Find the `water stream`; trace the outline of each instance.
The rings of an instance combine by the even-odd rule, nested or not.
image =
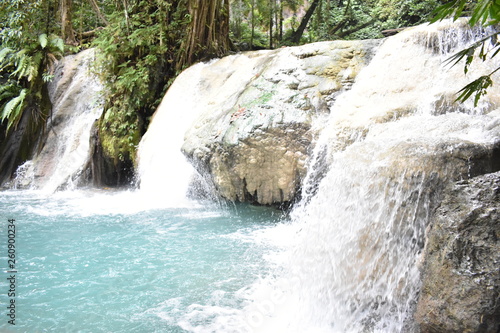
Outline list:
[[[125,191],[69,188],[55,193],[33,190],[0,192],[1,219],[16,219],[17,268],[16,327],[9,325],[5,319],[0,320],[0,332],[330,332],[418,332],[411,317],[420,285],[419,267],[426,229],[432,210],[439,201],[442,186],[451,180],[471,176],[474,150],[493,145],[500,136],[500,96],[496,89],[478,106],[453,104],[453,96],[470,78],[464,77],[462,68],[445,67],[442,61],[482,32],[445,24],[415,28],[386,40],[367,67],[360,74],[351,89],[338,96],[330,111],[330,117],[317,141],[304,186],[303,199],[288,216],[270,208],[191,199],[186,195],[194,171],[179,151],[185,132],[205,105],[217,105],[238,95],[228,88],[237,78],[229,73],[210,73],[210,64],[199,64],[185,71],[176,81],[165,97],[160,108],[171,112],[158,112],[141,144],[139,155],[140,189]],[[243,81],[251,79],[254,62],[233,56],[224,61],[236,63],[244,69]],[[8,288],[5,276],[6,254],[1,252],[2,273],[0,291]],[[494,63],[473,64],[475,74],[487,73]],[[0,245],[6,247],[6,228],[2,227]],[[18,172],[29,176],[30,163]],[[8,300],[6,292],[0,292],[2,305]]]

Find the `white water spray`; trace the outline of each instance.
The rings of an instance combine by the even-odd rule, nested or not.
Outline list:
[[[459,174],[465,159],[455,158],[454,154],[465,146],[492,145],[500,136],[500,93],[496,87],[477,109],[469,104],[458,106],[453,103],[454,94],[473,77],[464,77],[462,67],[443,67],[443,60],[474,37],[475,31],[445,23],[415,28],[386,40],[368,67],[360,73],[351,90],[340,95],[332,108],[329,122],[324,129],[315,156],[323,156],[310,170],[305,188],[316,189],[304,193],[305,200],[292,213],[292,222],[258,232],[255,238],[278,250],[266,257],[271,263],[271,273],[237,294],[246,306],[230,308],[216,304],[203,305],[193,304],[178,323],[182,328],[195,332],[229,331],[252,332],[397,332],[412,330],[412,311],[419,285],[418,259],[423,245],[425,228],[442,183]],[[154,199],[178,207],[184,200],[193,170],[180,151],[186,131],[202,109],[216,110],[234,106],[238,91],[252,80],[259,58],[240,55],[222,59],[212,64],[198,64],[181,74],[167,94],[139,148],[139,173],[144,201]],[[75,128],[73,137],[63,140],[63,148],[49,159],[62,162],[61,167],[53,167],[47,175],[50,190],[69,183],[85,162],[65,154],[86,140],[75,134],[88,130]],[[134,212],[139,196],[127,194],[128,200],[116,199],[116,211],[122,211],[125,204]],[[469,72],[480,75],[490,72],[495,63],[475,63]],[[30,171],[34,164],[27,164],[19,171],[36,182],[37,174]],[[68,165],[79,165],[75,170],[65,171]],[[88,207],[96,203],[89,199]]]
[[[91,72],[91,68],[94,56],[94,50],[90,49],[76,55],[64,58],[61,65],[57,67],[54,81],[49,86],[50,97],[53,105],[53,109],[46,126],[47,136],[43,144],[43,148],[32,160],[25,163],[18,169],[14,183],[15,187],[38,189],[50,194],[59,189],[73,189],[78,182],[84,177],[83,173],[90,159],[90,136],[92,126],[102,113],[103,109],[102,94],[103,86]]]
[[[138,153],[138,176],[140,180],[140,191],[160,201],[172,203],[184,201],[195,170],[180,151],[187,131],[200,114],[207,109],[212,110],[214,115],[233,106],[239,94],[256,73],[254,68],[259,60],[257,56],[251,58],[243,54],[223,58],[208,64],[200,63],[189,68],[180,74],[169,89],[157,111],[154,115],[150,125],[139,146]]]
[[[386,40],[368,66],[360,72],[351,90],[340,95],[332,107],[329,121],[322,131],[304,186],[303,202],[294,209],[291,222],[259,233],[256,237],[277,250],[268,256],[272,272],[241,293],[247,304],[241,311],[215,306],[197,306],[184,318],[183,327],[193,332],[226,331],[251,332],[412,332],[417,330],[413,321],[413,313],[420,285],[419,260],[425,241],[425,232],[432,211],[439,202],[440,191],[444,184],[457,178],[470,176],[470,159],[475,149],[495,144],[500,139],[500,90],[493,88],[477,108],[470,101],[461,106],[454,102],[455,93],[476,77],[465,77],[461,66],[450,67],[442,64],[449,56],[480,37],[481,31],[468,28],[463,21],[455,23],[446,21],[435,25],[412,28]],[[492,61],[476,61],[469,71],[478,76],[490,73],[498,65]],[[192,325],[203,320],[210,321],[209,325]],[[500,80],[498,73],[493,79]]]
[[[460,107],[453,103],[454,94],[472,78],[464,77],[461,65],[451,68],[443,66],[443,60],[478,37],[478,32],[458,24],[444,23],[427,27],[417,27],[387,40],[368,67],[361,72],[351,90],[340,96],[332,108],[330,120],[319,141],[328,144],[317,146],[315,157],[325,153],[327,166],[315,166],[311,171],[323,170],[324,178],[317,184],[307,184],[304,203],[296,208],[292,215],[294,235],[290,245],[286,246],[281,259],[283,270],[275,281],[274,289],[291,279],[294,283],[283,293],[287,295],[286,318],[277,310],[270,314],[260,327],[255,327],[255,331],[272,331],[303,332],[313,327],[326,332],[410,332],[414,330],[412,316],[420,282],[418,259],[423,247],[425,231],[431,213],[437,202],[442,184],[466,172],[467,166],[453,161],[453,154],[466,145],[493,145],[500,136],[498,101],[500,96],[498,89],[489,91],[489,96],[475,109],[470,101]],[[476,75],[488,74],[497,64],[490,61],[485,63],[477,62],[473,70]],[[308,180],[313,182],[321,178],[308,175]]]
[[[146,133],[141,140],[138,151],[138,176],[140,180],[140,190],[160,194],[166,202],[183,200],[193,172],[193,168],[184,157],[180,150],[187,127],[191,124],[199,108],[198,97],[200,74],[204,67],[204,64],[198,64],[183,72],[169,89],[157,110]]]

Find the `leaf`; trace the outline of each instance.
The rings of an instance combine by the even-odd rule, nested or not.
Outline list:
[[[21,117],[23,108],[24,101],[28,91],[27,89],[23,89],[18,96],[10,100],[5,106],[2,113],[1,117],[2,121],[6,119],[8,120],[7,131],[14,125],[17,125]]]
[[[477,4],[475,8],[469,21],[470,26],[474,26],[478,23],[480,23],[484,25],[489,16],[488,14],[489,12],[488,8],[491,4],[493,0],[483,0]]]
[[[459,5],[459,1],[463,2],[463,0],[453,0],[449,2],[436,8],[431,14],[431,16],[430,23],[434,23],[438,21],[442,20],[447,17],[452,15],[455,11],[455,8]]]
[[[47,47],[48,39],[47,34],[43,33],[44,34],[40,34],[38,37],[39,42],[42,49],[45,49],[46,45]]]
[[[452,19],[456,20],[461,16],[464,10],[466,3],[466,1],[465,0],[461,0],[456,9],[454,14],[454,18]]]
[[[485,37],[469,46],[469,47],[462,50],[453,55],[449,58],[445,60],[445,64],[449,65],[454,66],[460,62],[463,58],[467,57],[467,60],[469,60],[469,57],[474,57],[474,53],[477,48],[482,46],[489,40],[496,37],[499,33],[495,33],[493,34]],[[486,54],[490,51],[486,51],[481,58],[487,59],[486,58]],[[466,65],[467,67],[470,62]],[[499,52],[495,52],[495,54],[497,53]]]
[[[55,47],[55,49],[62,53],[64,53],[64,43],[63,39],[54,35],[52,35],[51,34],[50,41],[51,46]]]
[[[18,52],[16,56],[17,57],[16,70],[10,75],[12,76],[20,78],[24,77],[26,72],[29,65],[29,56],[25,55],[20,53],[22,52]]]
[[[0,63],[4,62],[4,61],[7,57],[13,53],[13,51],[12,49],[8,47],[5,47],[0,50]]]
[[[2,101],[8,98],[11,98],[19,95],[20,87],[17,85],[13,83],[7,83],[3,85],[0,85],[0,101]]]
[[[496,56],[500,51],[500,47],[498,46],[497,45],[497,50],[495,51],[491,57],[492,58]]]
[[[459,95],[455,101],[464,102],[468,99],[475,93],[474,100],[474,106],[476,107],[482,95],[486,95],[488,89],[493,83],[492,79],[491,79],[490,75],[484,75],[473,81],[467,85],[458,92]]]
[[[500,3],[493,2],[490,7],[490,18],[492,18],[494,20],[498,21],[498,19],[500,15]],[[492,25],[492,22],[488,23],[491,25]],[[493,24],[495,24],[494,22]]]

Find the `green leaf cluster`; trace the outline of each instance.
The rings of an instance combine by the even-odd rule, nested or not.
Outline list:
[[[4,80],[0,85],[0,121],[7,121],[7,131],[18,125],[26,105],[28,97],[41,99],[42,92],[41,91],[43,84],[51,78],[57,58],[61,57],[64,51],[64,46],[62,41],[59,37],[52,35],[40,34],[37,38],[23,48],[18,50],[6,46],[0,49],[0,71]]]
[[[500,2],[497,0],[482,0],[478,1],[460,0],[451,0],[435,9],[430,23],[436,22],[445,18],[451,17],[455,20],[463,16],[470,16],[469,23],[472,27],[478,24],[484,26],[495,25],[500,22]]]
[[[116,160],[134,160],[137,146],[148,120],[157,106],[167,87],[168,81],[176,74],[175,61],[185,29],[185,25],[189,22],[185,6],[175,6],[173,2],[158,0],[148,1],[142,0],[125,5],[122,11],[116,11],[108,17],[109,25],[99,33],[93,44],[98,50],[99,63],[103,66],[97,70],[106,86],[107,96],[106,96],[104,117],[100,119],[99,130],[105,154]]]
[[[299,44],[324,40],[382,38],[381,30],[412,26],[423,23],[429,20],[434,9],[442,4],[447,0],[321,0],[316,8],[304,34]],[[232,0],[231,35],[235,45],[250,44],[257,48],[268,46],[270,27],[271,22],[273,27],[273,39],[278,42],[276,46],[293,44],[290,37],[299,26],[306,10],[310,7],[313,1],[299,0]]]

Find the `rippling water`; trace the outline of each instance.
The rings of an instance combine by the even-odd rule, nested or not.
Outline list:
[[[16,219],[17,278],[16,285],[16,326],[9,325],[3,309],[0,324],[0,332],[166,332],[209,331],[214,319],[208,308],[240,310],[244,302],[243,291],[267,269],[263,255],[267,246],[258,240],[259,231],[271,227],[282,218],[281,213],[270,209],[241,205],[222,207],[210,202],[186,202],[183,207],[141,210],[140,196],[129,192],[106,194],[94,192],[63,192],[49,197],[32,192],[0,192],[2,225],[0,232],[2,250],[1,263],[3,277],[0,285],[2,304],[7,303],[7,218]]]

